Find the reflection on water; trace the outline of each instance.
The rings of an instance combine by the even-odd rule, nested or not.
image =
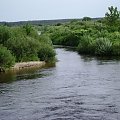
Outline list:
[[[0,83],[4,83],[5,81],[5,83],[9,81],[14,81],[16,78],[15,74],[12,72],[8,72],[6,73],[0,73]]]
[[[0,83],[10,83],[14,81],[20,80],[35,79],[40,78],[46,76],[47,76],[47,74],[41,73],[41,69],[46,68],[46,69],[50,67],[55,67],[55,65],[53,62],[52,64],[48,63],[47,65],[42,68],[35,67],[31,68],[25,68],[20,70],[14,71],[10,70],[12,71],[8,71],[5,73],[0,73]]]
[[[103,59],[94,57],[79,55],[75,52],[61,48],[56,49],[58,61],[54,67],[50,67],[41,69],[31,70],[26,72],[18,73],[6,73],[6,77],[2,74],[0,79],[8,81],[13,80],[8,83],[0,83],[0,119],[3,120],[120,120],[120,64],[120,60],[110,59]]]

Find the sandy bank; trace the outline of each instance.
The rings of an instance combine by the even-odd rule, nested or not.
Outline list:
[[[13,70],[19,70],[27,68],[37,67],[41,67],[45,65],[45,62],[43,61],[30,61],[32,62],[27,62],[17,63],[10,69]]]

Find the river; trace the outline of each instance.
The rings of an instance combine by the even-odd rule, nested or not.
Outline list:
[[[57,48],[56,50],[58,62],[57,62],[55,67],[45,68],[38,70],[33,71],[29,73],[14,74],[10,73],[8,75],[0,77],[0,120],[120,120],[120,61],[112,59],[113,60],[98,59],[94,57],[84,56],[79,56],[76,52],[68,50],[64,48]]]

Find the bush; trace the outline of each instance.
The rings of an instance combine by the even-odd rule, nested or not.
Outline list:
[[[12,38],[18,37],[16,38],[21,38],[26,36],[26,34],[22,27],[20,27],[16,26],[18,27],[13,27],[9,28],[10,32],[10,38],[9,36],[10,40]]]
[[[52,45],[52,42],[49,36],[45,34],[41,34],[43,35],[40,35],[38,41],[39,39],[40,44],[41,43]]]
[[[89,36],[84,36],[82,37],[81,38],[81,39],[77,48],[78,52],[84,54],[94,54],[95,50],[95,43],[94,39]]]
[[[4,69],[11,67],[15,62],[16,59],[16,62],[20,62],[35,61],[43,60],[46,61],[54,60],[55,56],[55,52],[52,46],[52,43],[50,38],[44,34],[45,35],[38,35],[37,31],[33,27],[29,25],[24,25],[26,26],[18,27],[14,27],[0,26],[0,72],[3,68]]]
[[[5,44],[5,43],[10,37],[10,32],[8,28],[9,27],[4,26],[0,26],[0,44],[6,45]]]
[[[63,37],[63,40],[61,42],[62,45],[69,46],[77,46],[79,43],[79,37],[74,33],[71,32],[69,33]]]
[[[112,48],[113,48],[113,55],[120,56],[120,41],[114,41]]]
[[[52,40],[53,44],[58,45],[62,45],[62,42],[64,37],[68,32],[69,31],[61,28],[59,28],[59,29],[54,31],[50,36],[51,40]]]
[[[98,38],[96,41],[96,49],[95,54],[98,55],[103,55],[107,56],[112,54],[112,43],[109,39],[105,38]]]
[[[9,50],[13,51],[12,52],[16,57],[17,62],[24,61],[29,61],[38,60],[37,53],[38,49],[40,44],[38,40],[34,39],[35,38],[20,36],[22,37],[17,36],[19,37],[12,37],[8,40],[6,44]]]
[[[0,69],[3,68],[1,69],[10,68],[13,64],[14,66],[15,61],[15,57],[13,56],[9,50],[7,50],[7,48],[2,46],[1,44],[0,47]]]
[[[89,17],[83,17],[82,21],[90,21],[93,20]]]
[[[53,44],[61,45],[70,46],[77,46],[79,42],[79,38],[75,33],[75,32],[70,31],[72,30],[64,29],[59,29],[61,30],[57,30],[56,32],[51,35],[51,38],[53,42]]]
[[[53,60],[55,55],[55,52],[52,46],[50,46],[47,44],[41,44],[39,48],[38,55],[38,56],[40,60],[48,62]]]

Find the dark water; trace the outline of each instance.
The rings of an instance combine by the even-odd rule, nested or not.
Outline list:
[[[6,83],[4,83],[2,79],[6,79],[3,75],[0,79],[1,79],[2,83],[0,83],[0,120],[120,120],[120,61],[114,60],[98,60],[95,58],[83,56],[79,56],[77,53],[58,48],[56,49],[57,53],[57,57],[59,61],[57,62],[56,67],[52,67],[47,69],[36,70],[26,74],[18,75],[14,75],[10,72],[8,75],[12,81],[10,82],[7,77]]]

